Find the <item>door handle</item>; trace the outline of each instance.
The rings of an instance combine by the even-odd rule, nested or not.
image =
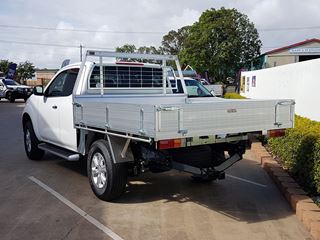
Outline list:
[[[55,105],[52,106],[53,109],[57,109],[57,106]]]

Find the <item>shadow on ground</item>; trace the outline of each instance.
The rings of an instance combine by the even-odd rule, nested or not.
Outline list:
[[[195,203],[201,206],[229,217],[235,220],[250,223],[285,218],[292,213],[281,195],[276,188],[270,186],[265,188],[244,183],[233,179],[219,180],[208,183],[200,183],[193,180],[189,174],[178,172],[173,170],[168,172],[155,174],[148,172],[136,177],[130,177],[126,191],[121,197],[113,202],[119,204],[139,204],[150,203],[160,201],[164,204],[172,202],[184,204],[187,203]],[[76,172],[86,177],[86,168],[84,162],[76,162],[58,161],[58,165]],[[258,167],[252,164],[245,163],[236,165],[234,170],[245,167],[251,168]]]

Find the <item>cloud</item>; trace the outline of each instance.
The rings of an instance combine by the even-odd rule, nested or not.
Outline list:
[[[175,1],[169,0],[104,1],[94,0],[88,1],[68,0],[43,1],[39,0],[30,0],[26,2],[22,0],[1,0],[0,23],[4,25],[23,25],[49,27],[56,29],[66,28],[71,29],[88,29],[100,31],[141,32],[158,32],[153,34],[121,33],[110,33],[96,32],[90,33],[82,32],[17,29],[0,27],[0,40],[12,41],[9,43],[0,42],[0,58],[18,62],[29,60],[39,67],[58,68],[64,59],[69,58],[73,61],[79,61],[79,45],[93,47],[114,48],[127,43],[134,44],[138,46],[149,45],[159,46],[163,35],[173,29],[177,30],[179,28],[197,21],[202,12],[210,8],[219,8],[223,6],[227,8],[235,8],[248,15],[250,19],[258,29],[301,26],[313,26],[320,22],[320,6],[317,0],[300,1],[296,0],[289,1],[273,0],[221,0],[217,1],[205,0],[200,1],[188,0],[179,0]],[[264,46],[264,50],[268,50],[272,47],[277,47],[303,40],[307,38],[320,37],[316,30],[300,30],[298,31],[283,31],[275,32],[259,31]],[[66,45],[74,47],[62,47],[26,45],[13,43],[13,41]]]
[[[180,15],[178,15],[176,14],[171,17],[168,18],[167,24],[166,24],[168,29],[175,29],[175,30],[180,28],[183,26],[191,25],[198,20],[201,14],[202,13],[198,11],[193,9],[186,8],[185,10],[184,8]]]

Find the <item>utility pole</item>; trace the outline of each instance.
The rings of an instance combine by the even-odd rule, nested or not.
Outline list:
[[[80,43],[80,60],[82,63],[82,49],[83,47]]]

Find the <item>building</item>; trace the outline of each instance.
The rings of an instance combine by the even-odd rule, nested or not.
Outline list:
[[[58,70],[59,69],[37,69],[35,72],[35,77],[36,78],[27,80],[27,85],[32,86],[42,85],[44,86],[51,80]]]
[[[320,58],[320,39],[312,38],[314,39],[308,39],[304,41],[293,44],[269,51],[263,54],[259,58],[260,62],[256,69],[267,68],[288,64],[310,60]]]
[[[320,113],[318,105],[320,101],[320,93],[319,95],[320,83],[319,79],[320,73],[320,59],[313,59],[315,60],[306,61],[269,68],[252,71],[242,72],[241,71],[240,94],[248,98],[255,99],[294,99],[296,104],[292,107],[292,111],[295,107],[295,113],[299,115],[316,121],[320,121]],[[281,111],[281,105],[289,104],[286,100],[282,100],[282,103],[274,106],[275,116],[269,116],[277,118],[277,111]]]

